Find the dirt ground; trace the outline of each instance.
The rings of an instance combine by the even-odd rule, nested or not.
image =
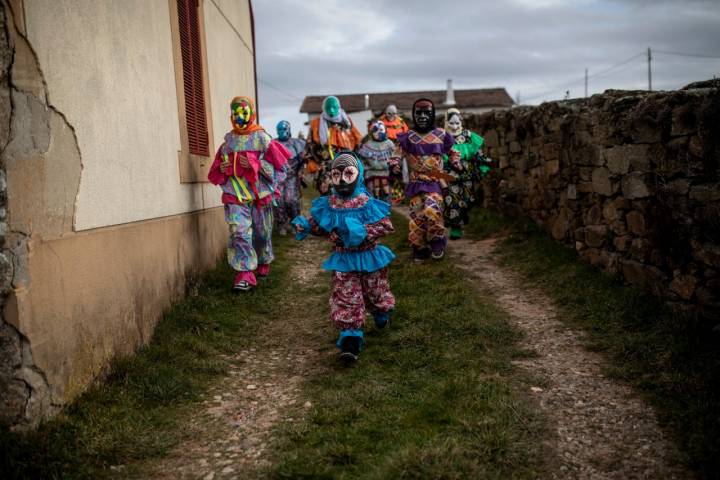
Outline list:
[[[558,459],[553,479],[685,479],[693,476],[679,466],[677,451],[659,428],[653,411],[627,386],[609,379],[602,374],[603,358],[585,349],[582,334],[567,328],[559,321],[556,309],[548,297],[539,290],[527,287],[513,271],[499,264],[494,252],[497,238],[479,241],[465,239],[449,243],[446,261],[454,261],[482,293],[491,295],[498,306],[508,312],[514,325],[525,333],[522,347],[537,354],[515,363],[538,381],[525,392],[534,399],[543,416],[548,418],[556,434],[547,440]],[[230,375],[212,388],[200,411],[188,426],[188,440],[166,458],[143,469],[143,478],[247,479],[261,477],[270,463],[269,445],[273,429],[282,423],[298,421],[312,404],[302,394],[303,379],[320,373],[330,363],[319,357],[336,355],[323,330],[329,323],[323,315],[307,315],[308,310],[318,310],[327,297],[308,288],[281,318],[268,319],[254,346],[233,355]],[[326,251],[318,239],[298,243],[290,254],[291,272],[294,282],[307,287],[328,280],[321,276],[320,265]],[[289,327],[294,331],[293,342],[288,345],[285,333]]]
[[[173,479],[245,479],[262,477],[264,469],[270,465],[268,448],[273,429],[281,423],[298,421],[312,405],[302,394],[302,380],[308,376],[322,374],[321,369],[329,363],[318,358],[336,353],[323,334],[330,321],[321,314],[305,315],[308,309],[318,310],[317,305],[327,302],[327,295],[310,294],[299,295],[300,303],[289,304],[285,314],[276,318],[268,318],[253,347],[240,351],[232,357],[229,375],[210,390],[200,410],[187,427],[189,439],[162,461],[141,467],[142,478]],[[320,264],[327,253],[322,240],[308,239],[291,250],[289,256],[293,281],[302,291],[312,292],[312,286],[329,280],[321,276]],[[288,330],[293,332],[292,343],[288,344]]]
[[[542,386],[531,386],[527,394],[534,396],[540,409],[551,421],[557,435],[550,441],[560,460],[553,478],[595,479],[683,479],[693,477],[679,465],[677,451],[660,429],[653,411],[630,387],[608,379],[602,372],[603,360],[599,355],[584,348],[583,335],[564,326],[558,319],[556,308],[544,293],[523,284],[517,274],[499,264],[494,253],[497,238],[478,241],[463,239],[451,242],[448,249],[449,257],[474,280],[477,288],[492,295],[497,305],[509,313],[515,325],[524,333],[523,348],[536,352],[536,356],[515,363],[528,371]]]

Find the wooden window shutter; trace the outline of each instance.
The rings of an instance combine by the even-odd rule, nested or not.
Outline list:
[[[209,143],[206,110],[204,94],[201,46],[198,9],[199,5],[198,0],[177,0],[179,24],[180,44],[182,59],[185,109],[190,154],[205,156],[209,156]]]

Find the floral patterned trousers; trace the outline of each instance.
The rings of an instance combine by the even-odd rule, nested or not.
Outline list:
[[[364,324],[366,309],[371,313],[381,313],[388,312],[395,307],[395,299],[390,290],[387,267],[370,273],[362,272],[344,272],[334,271],[332,278],[332,294],[330,299],[331,319],[339,330],[361,330]]]
[[[235,271],[254,271],[258,265],[271,263],[274,259],[271,240],[273,220],[273,208],[271,202],[263,206],[248,202],[240,205],[232,204],[225,204],[225,219],[229,226],[230,233],[228,241],[227,254],[228,263]]]

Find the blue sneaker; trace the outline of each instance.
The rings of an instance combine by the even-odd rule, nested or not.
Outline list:
[[[386,327],[389,322],[390,318],[390,312],[377,312],[373,314],[374,320],[376,327],[381,329]]]

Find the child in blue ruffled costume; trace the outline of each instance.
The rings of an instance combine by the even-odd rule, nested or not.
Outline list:
[[[378,243],[378,239],[394,231],[390,218],[390,204],[373,198],[365,190],[363,165],[355,154],[349,151],[342,151],[336,156],[331,165],[332,194],[316,198],[313,202],[309,219],[299,215],[293,221],[298,241],[306,238],[308,234],[327,236],[335,245],[334,251],[323,264],[324,269],[333,271],[330,303],[332,320],[340,331],[337,346],[341,349],[340,357],[346,364],[356,361],[364,343],[363,328],[366,310],[372,313],[377,328],[385,328],[396,303],[389,287],[387,266],[396,257],[390,249]]]

